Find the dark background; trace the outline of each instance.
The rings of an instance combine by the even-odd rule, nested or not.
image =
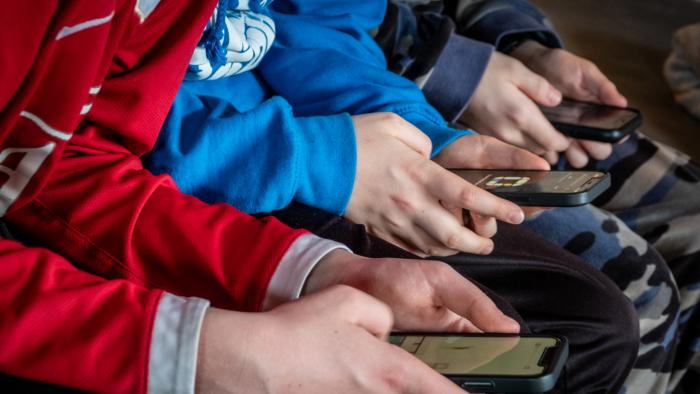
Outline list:
[[[630,102],[630,106],[639,108],[643,113],[645,121],[642,131],[659,140],[681,149],[695,158],[700,160],[700,121],[691,116],[673,102],[672,94],[663,77],[662,71],[664,62],[671,50],[672,33],[679,27],[700,21],[700,0],[531,0],[548,15],[562,37],[568,49],[595,62],[613,81]]]

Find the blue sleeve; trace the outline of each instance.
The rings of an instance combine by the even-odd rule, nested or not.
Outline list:
[[[216,96],[240,93],[235,87],[235,78],[226,78],[214,81],[188,82],[183,84],[152,153],[145,160],[146,166],[153,172],[170,174],[180,189],[209,203],[226,202],[248,213],[270,212],[285,207],[293,200],[338,214],[343,212],[349,200],[354,182],[356,162],[354,128],[349,114],[314,117],[295,117],[289,104],[279,97],[275,97],[244,113],[236,111],[228,100]]]
[[[462,10],[458,11],[457,19],[460,32],[468,37],[491,44],[500,49],[502,43],[505,39],[514,35],[525,35],[540,42],[544,45],[551,47],[562,47],[562,41],[550,25],[544,14],[529,2],[525,0],[484,0],[478,1]]]
[[[455,34],[452,34],[436,62],[423,86],[423,92],[431,104],[435,106],[449,122],[457,122],[460,116],[468,105],[488,65],[493,49],[491,45]]]
[[[380,25],[386,11],[387,1],[325,0],[308,1],[300,0],[276,0],[272,5],[271,15],[276,24],[277,38],[272,48],[260,65],[259,71],[271,88],[290,102],[297,116],[328,115],[345,112],[352,114],[361,114],[375,112],[394,112],[420,128],[432,141],[434,155],[457,138],[472,132],[449,128],[439,112],[427,102],[423,94],[414,82],[388,71],[383,53],[367,31]]]

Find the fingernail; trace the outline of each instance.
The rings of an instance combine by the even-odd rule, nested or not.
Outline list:
[[[483,249],[482,248],[481,254],[486,255],[487,255],[493,252],[494,246],[493,241],[489,241]]]
[[[515,224],[520,224],[524,219],[524,214],[522,210],[512,211],[508,216],[508,219],[510,223]]]
[[[569,162],[573,167],[578,168],[584,167],[588,162],[588,156],[583,152],[577,149],[572,149],[570,152]]]
[[[549,99],[552,104],[558,104],[562,99],[562,93],[557,90],[553,88],[551,88],[549,94]]]
[[[507,317],[510,322],[511,328],[511,330],[515,332],[519,332],[520,330],[520,324],[515,320],[509,317]]]

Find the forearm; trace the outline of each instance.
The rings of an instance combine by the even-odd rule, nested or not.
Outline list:
[[[273,219],[257,220],[239,212],[229,205],[209,205],[179,192],[168,177],[152,175],[143,169],[138,158],[125,151],[97,152],[92,147],[75,145],[62,159],[51,181],[31,204],[10,215],[8,219],[27,236],[59,252],[81,266],[106,278],[124,278],[149,287],[163,288],[173,293],[198,296],[212,301],[215,305],[244,310],[258,310],[263,302],[268,282],[287,249],[302,232],[292,230]]]
[[[343,114],[325,116],[297,117],[288,103],[280,97],[275,97],[262,103],[250,111],[239,113],[229,110],[241,88],[235,77],[195,83],[185,82],[164,126],[158,141],[145,164],[152,171],[171,175],[180,189],[209,203],[226,202],[247,213],[270,212],[284,208],[294,201],[342,215],[350,198],[355,177],[356,157],[354,129],[350,116]],[[200,97],[206,97],[206,106]]]
[[[122,280],[109,281],[78,270],[63,258],[44,249],[28,248],[12,241],[0,240],[0,308],[4,311],[0,323],[0,371],[13,375],[88,391],[146,393],[151,333],[155,313],[162,291],[149,290]]]

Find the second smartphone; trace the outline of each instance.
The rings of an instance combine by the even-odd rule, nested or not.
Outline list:
[[[569,207],[583,205],[591,202],[611,186],[609,174],[593,171],[546,171],[524,170],[490,170],[450,169],[456,174],[469,182],[498,196],[522,206],[557,207]]]

